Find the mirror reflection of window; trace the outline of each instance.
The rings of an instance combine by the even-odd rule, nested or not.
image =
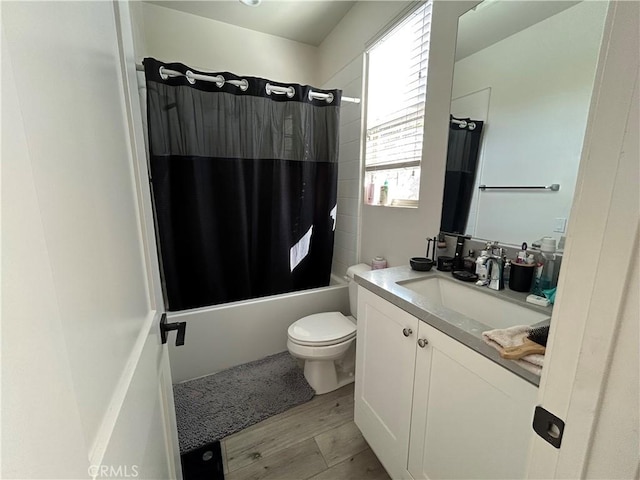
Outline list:
[[[484,122],[474,182],[465,208],[457,208],[464,216],[444,225],[444,210],[442,230],[453,229],[476,238],[518,245],[524,241],[529,243],[544,236],[562,238],[570,211],[580,158],[607,6],[607,2],[521,2],[486,0],[460,18],[459,23],[451,107],[451,116]],[[547,189],[479,189],[480,185],[495,186],[547,186],[560,183],[559,191]]]

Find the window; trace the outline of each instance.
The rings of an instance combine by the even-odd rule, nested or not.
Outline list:
[[[365,203],[401,206],[416,206],[419,197],[420,167],[422,152],[428,57],[432,2],[428,0],[368,50],[368,80],[365,161]],[[387,185],[387,194],[380,192]]]

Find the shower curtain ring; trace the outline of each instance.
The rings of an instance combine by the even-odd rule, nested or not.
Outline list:
[[[197,83],[196,82],[195,78],[193,78],[193,72],[192,72],[189,70],[187,70],[185,75],[189,83],[193,85],[193,84]]]
[[[161,66],[159,68],[159,74],[162,80],[167,80],[169,77],[170,76],[165,73],[164,72],[164,68],[165,67]]]

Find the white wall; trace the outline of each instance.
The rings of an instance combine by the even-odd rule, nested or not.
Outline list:
[[[148,56],[146,43],[144,21],[144,6],[148,4],[139,1],[128,2],[130,18],[132,29],[132,33],[135,56],[138,63],[144,58]]]
[[[545,235],[554,235],[558,238],[565,233],[553,233],[555,219],[569,216],[585,130],[607,4],[603,2],[582,2],[577,5],[511,36],[456,63],[452,97],[458,98],[487,88],[491,90],[487,122],[483,134],[482,162],[479,166],[477,184],[496,185],[547,185],[558,182],[561,186],[560,192],[486,191],[478,194],[478,210],[475,224],[466,230],[475,237],[513,244],[529,243]],[[461,116],[468,116],[461,112],[455,112]]]
[[[390,26],[397,17],[411,5],[411,1],[401,0],[399,1],[359,1],[354,5],[318,48],[320,65],[319,78],[321,82],[325,83],[349,64],[362,55],[365,50],[365,45]]]
[[[180,62],[198,69],[216,71],[227,71],[240,75],[259,76],[278,81],[313,85],[318,83],[316,47],[194,15],[143,2],[142,11],[146,56],[150,56],[166,62]]]
[[[348,267],[358,263],[358,236],[360,197],[360,160],[362,120],[362,103],[358,104],[343,102],[340,113],[338,190],[337,195],[338,214],[336,223],[332,274],[340,276],[344,276]],[[340,88],[345,96],[362,98],[362,54],[330,78],[322,88]]]

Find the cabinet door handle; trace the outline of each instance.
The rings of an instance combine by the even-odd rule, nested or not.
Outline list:
[[[403,334],[405,337],[409,337],[413,332],[412,329],[408,328],[404,328],[403,330]]]
[[[417,342],[420,348],[425,348],[428,344],[429,343],[427,339],[421,338],[420,340],[419,338]]]

